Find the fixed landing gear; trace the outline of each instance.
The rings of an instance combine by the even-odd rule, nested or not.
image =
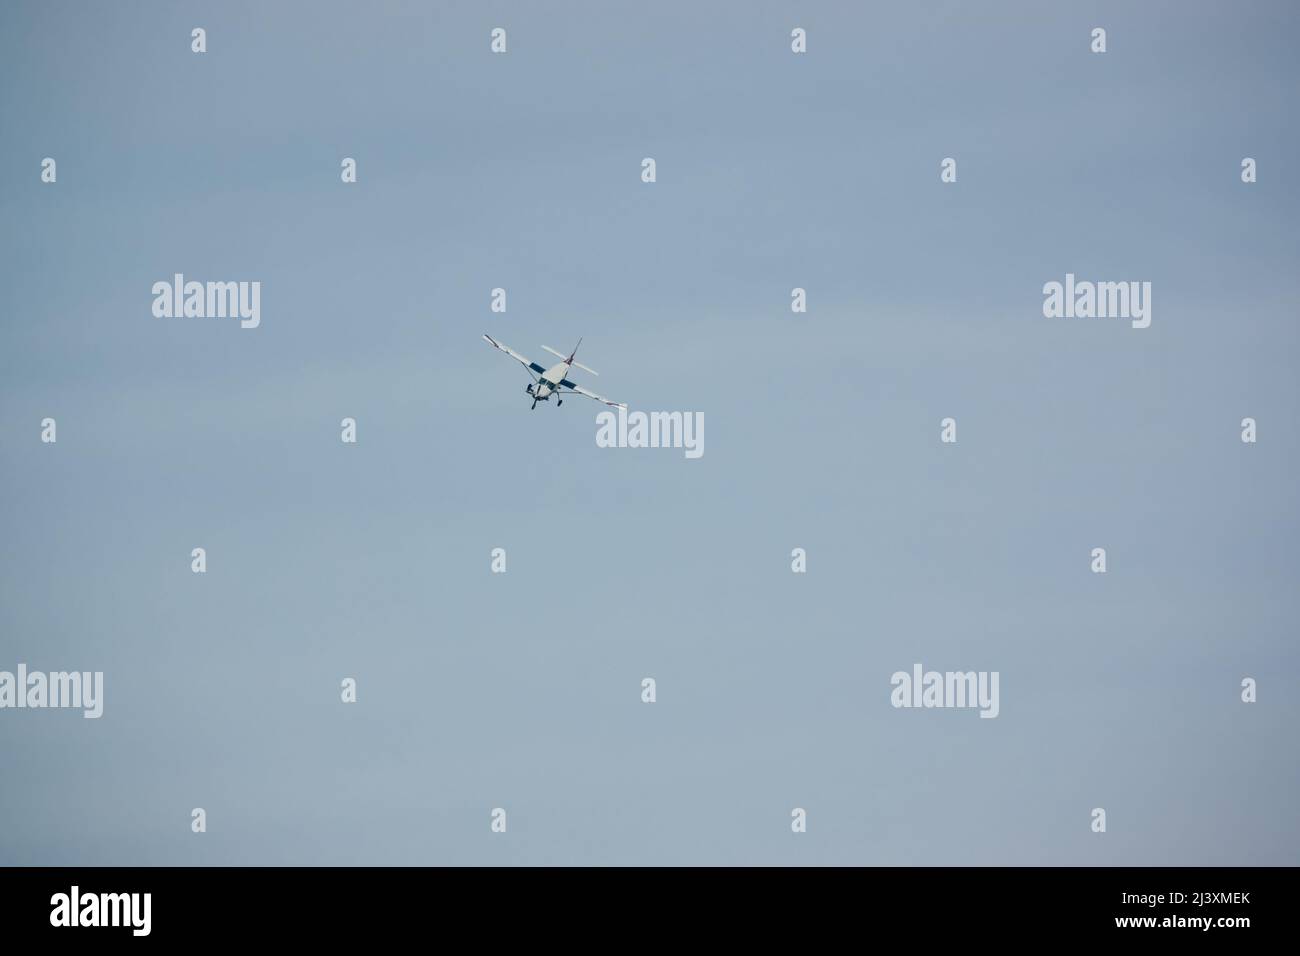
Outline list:
[[[557,399],[557,407],[561,407],[563,403],[562,399]]]

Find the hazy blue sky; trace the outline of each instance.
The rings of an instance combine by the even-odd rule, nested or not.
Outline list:
[[[24,3],[0,6],[0,669],[103,670],[105,713],[0,710],[0,863],[37,864],[1300,864],[1297,656],[1298,266],[1295,103],[1300,16],[1294,3],[296,3]],[[480,340],[485,331],[535,359],[586,336],[579,358],[602,372],[590,386],[635,408],[703,411],[706,453],[596,448],[594,402],[528,408],[523,371]],[[999,670],[1001,714],[891,708],[889,676],[917,662],[938,670]],[[261,324],[153,317],[151,285],[179,271],[196,280],[261,280]],[[1152,324],[1043,317],[1041,286],[1065,276],[1152,282]],[[508,29],[509,54],[488,52],[494,26]],[[1088,52],[1092,27],[1108,29],[1108,53]],[[342,417],[358,419],[358,444],[339,442]],[[359,183],[340,183],[342,157],[358,159]],[[489,573],[491,548],[507,548],[508,573]],[[58,444],[39,442],[43,417],[58,419]],[[357,678],[359,702],[340,703],[339,681]],[[190,833],[190,808],[207,809],[208,833]],[[1259,703],[1239,701],[1244,676],[1259,680]],[[790,53],[792,27],[808,30],[808,54]],[[1244,416],[1258,419],[1258,444],[1238,440]],[[792,287],[808,289],[808,313],[790,313]],[[1107,834],[1089,832],[1091,808],[1107,808]],[[957,158],[958,183],[940,184],[939,162]],[[807,548],[808,573],[790,573],[791,548]],[[192,27],[207,28],[208,53],[190,53]],[[808,833],[790,833],[791,808],[808,810]],[[488,311],[495,286],[509,290],[507,314]],[[938,441],[945,416],[958,420],[958,444]],[[1239,181],[1243,156],[1258,160],[1259,182]],[[496,806],[509,811],[508,834],[488,830]],[[1088,570],[1096,546],[1109,551],[1105,576]],[[191,574],[190,549],[203,546],[209,571]],[[58,160],[57,184],[38,179],[45,156]],[[658,680],[658,702],[640,702],[644,676]],[[657,159],[657,183],[639,181],[644,156]]]

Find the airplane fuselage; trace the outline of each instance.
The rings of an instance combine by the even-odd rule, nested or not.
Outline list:
[[[548,400],[549,396],[554,393],[561,383],[566,379],[571,365],[567,362],[561,362],[553,366],[540,376],[539,381],[529,389],[535,400],[542,401]]]

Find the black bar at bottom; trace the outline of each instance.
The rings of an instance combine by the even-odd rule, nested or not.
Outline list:
[[[233,943],[266,940],[396,942],[430,930],[450,946],[462,931],[485,943],[517,938],[532,945],[587,936],[629,944],[697,941],[705,935],[728,941],[829,938],[916,932],[926,939],[1015,940],[1054,937],[1185,943],[1195,937],[1230,945],[1237,940],[1288,933],[1283,907],[1296,871],[1286,868],[750,868],[746,869],[316,868],[0,868],[0,917],[6,940],[72,941],[82,944],[149,938],[171,943]]]

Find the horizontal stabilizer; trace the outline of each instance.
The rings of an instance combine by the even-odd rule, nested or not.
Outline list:
[[[595,370],[575,361],[571,361],[571,357],[564,354],[546,345],[540,346],[546,351],[569,363],[574,367],[581,369],[593,375],[600,375]]]

